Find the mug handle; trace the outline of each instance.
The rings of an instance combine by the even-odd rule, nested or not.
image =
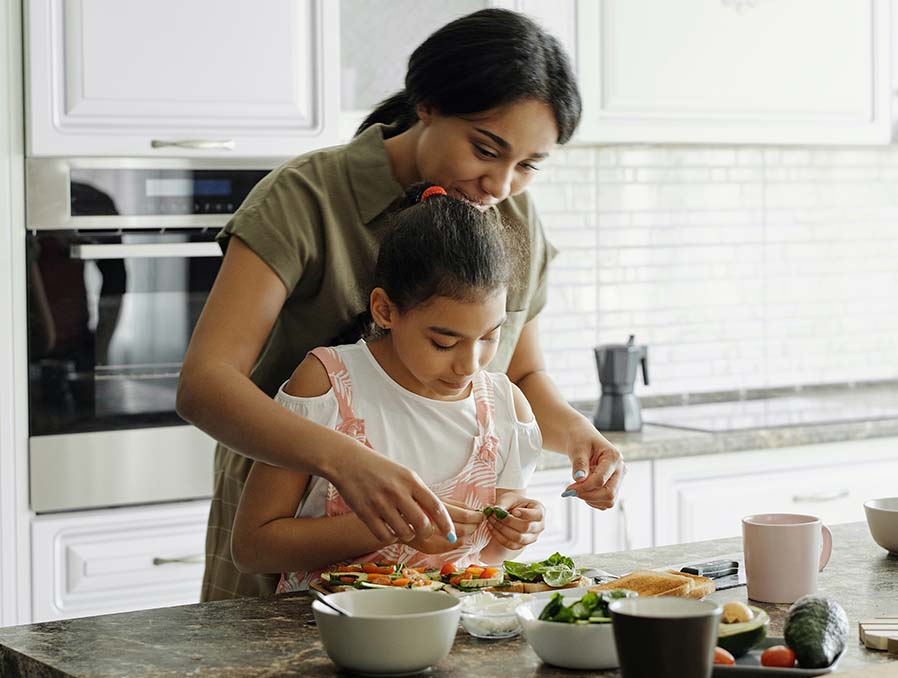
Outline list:
[[[818,571],[823,571],[830,558],[832,549],[832,537],[830,529],[821,523],[822,537],[822,546]]]

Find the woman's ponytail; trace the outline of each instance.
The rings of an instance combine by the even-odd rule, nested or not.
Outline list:
[[[380,123],[389,125],[398,124],[401,132],[406,130],[417,122],[417,115],[414,104],[407,91],[403,89],[390,97],[380,102],[361,124],[355,133],[355,137],[372,125]]]

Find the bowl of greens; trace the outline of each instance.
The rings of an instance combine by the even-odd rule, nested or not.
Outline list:
[[[608,605],[615,600],[637,596],[634,592],[626,590],[614,590],[572,595],[570,589],[567,594],[555,593],[548,601],[544,598],[524,603],[516,608],[516,614],[522,626],[524,637],[532,649],[544,662],[563,668],[593,670],[615,668],[619,665]]]

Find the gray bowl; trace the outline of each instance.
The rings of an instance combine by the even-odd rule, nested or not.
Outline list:
[[[872,537],[877,544],[894,555],[898,555],[898,497],[893,497],[868,500],[864,505],[868,527]]]

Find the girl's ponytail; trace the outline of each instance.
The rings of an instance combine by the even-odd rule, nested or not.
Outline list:
[[[399,124],[400,132],[406,130],[418,121],[415,105],[406,90],[404,88],[390,97],[380,102],[372,112],[368,115],[355,132],[355,137],[374,124],[380,123],[385,124]]]

